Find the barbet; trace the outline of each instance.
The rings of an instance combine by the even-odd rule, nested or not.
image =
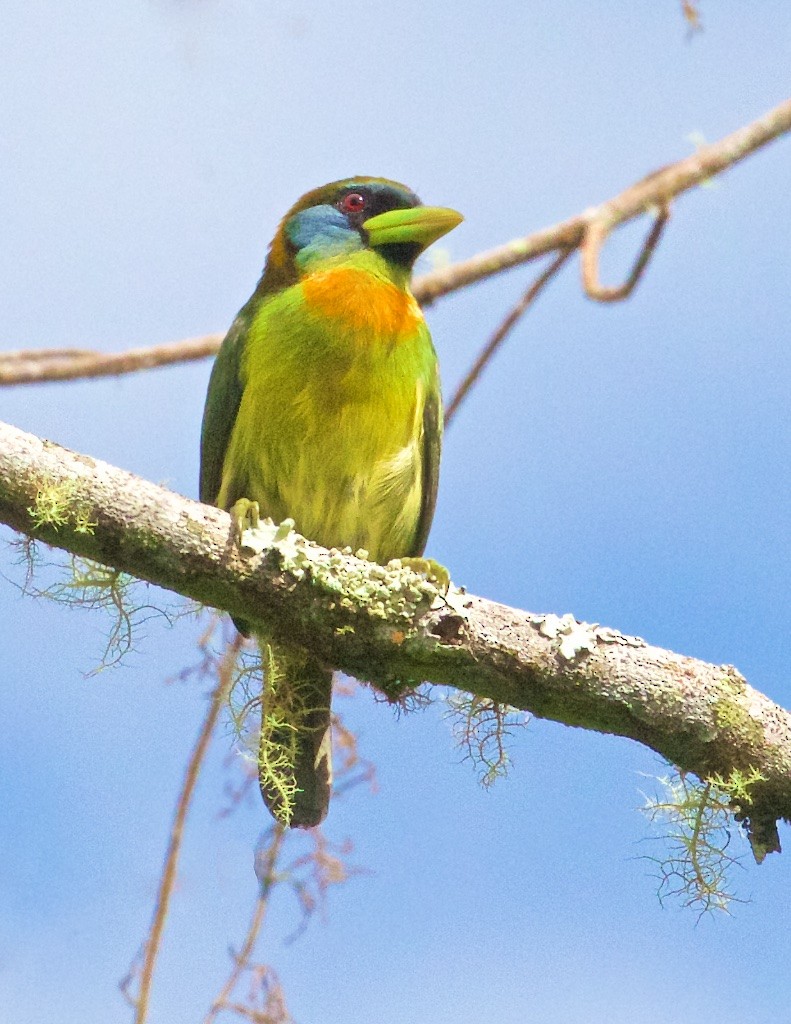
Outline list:
[[[365,549],[376,562],[422,555],[435,506],[442,432],[442,413],[437,361],[428,328],[409,287],[414,262],[425,248],[461,222],[461,215],[449,209],[422,206],[417,196],[401,184],[378,178],[360,177],[326,185],[303,196],[284,217],[272,243],[262,277],[225,338],[211,373],[201,432],[201,500],[231,511],[238,535],[261,514],[278,522],[291,517],[300,533],[326,547]],[[255,626],[265,672],[258,762],[261,791],[271,813],[283,824],[300,827],[316,826],[327,814],[331,787],[330,711],[332,672],[306,651],[269,638]]]

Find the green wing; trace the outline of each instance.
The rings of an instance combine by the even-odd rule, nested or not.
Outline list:
[[[252,300],[240,311],[225,338],[214,363],[208,388],[201,431],[200,470],[200,501],[214,505],[221,488],[224,460],[241,401],[243,389],[241,378],[241,362],[248,332],[254,312],[254,306]]]
[[[422,497],[420,514],[410,557],[419,557],[423,553],[432,524],[438,487],[440,458],[443,430],[443,414],[439,379],[437,373],[426,399],[423,420],[422,455]]]

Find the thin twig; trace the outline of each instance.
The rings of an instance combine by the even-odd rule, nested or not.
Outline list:
[[[80,357],[95,357],[96,353],[92,350],[88,350],[64,347],[60,348],[10,351],[2,353],[2,358],[4,362],[50,361],[61,358],[73,360]]]
[[[578,247],[591,222],[607,222],[610,230],[670,201],[674,197],[706,181],[791,130],[791,102],[790,98],[756,120],[715,143],[701,147],[691,156],[653,172],[608,201],[569,219],[420,277],[414,282],[413,291],[419,302],[425,306],[447,294],[553,251]],[[217,352],[223,335],[211,335],[110,354],[77,350],[68,355],[66,350],[51,350],[48,356],[37,355],[35,351],[12,353],[11,357],[0,356],[0,386],[113,375],[211,356]]]
[[[449,424],[462,402],[481,375],[484,369],[506,337],[531,305],[544,287],[559,270],[574,250],[570,248],[563,249],[542,273],[535,279],[515,306],[510,310],[479,355],[452,397],[445,411],[445,427]]]
[[[217,685],[212,695],[211,702],[186,769],[183,786],[179,796],[172,826],[168,848],[156,900],[153,919],[146,943],[138,993],[135,1003],[135,1024],[143,1024],[147,1020],[153,974],[175,882],[185,823],[198,777],[209,746],[213,731],[231,685],[236,661],[244,641],[241,635],[237,635],[228,647],[220,665]]]
[[[602,286],[599,276],[599,262],[602,247],[611,230],[611,226],[606,220],[598,220],[591,222],[585,232],[581,246],[581,267],[583,287],[588,297],[600,302],[612,302],[624,300],[630,295],[642,276],[655,250],[670,215],[670,208],[664,201],[660,206],[650,231],[643,244],[637,258],[627,279],[621,286]]]
[[[216,354],[224,334],[210,334],[204,336],[132,349],[118,353],[109,353],[79,349],[50,349],[19,351],[0,354],[0,386],[114,376],[167,365],[203,359]]]
[[[562,247],[578,247],[589,222],[606,218],[612,228],[641,215],[645,212],[706,181],[747,157],[751,153],[791,130],[791,99],[788,99],[752,122],[715,143],[699,147],[693,155],[651,173],[608,201],[567,220],[424,276],[415,282],[415,295],[423,305],[451,292]]]
[[[233,965],[227,979],[204,1019],[204,1024],[212,1024],[223,1009],[232,1009],[230,998],[244,970],[250,963],[250,959],[265,919],[272,889],[277,882],[276,866],[280,855],[286,830],[282,825],[276,824],[273,829],[271,840],[263,858],[262,869],[258,873],[260,884],[260,891],[241,950],[233,955]]]

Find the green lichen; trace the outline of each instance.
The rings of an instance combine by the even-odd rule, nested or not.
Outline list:
[[[274,744],[271,737],[274,730],[282,736],[287,725],[279,697],[283,675],[272,655],[271,646],[263,641],[255,652],[242,652],[234,681],[228,694],[228,705],[232,723],[240,746],[250,758],[256,760],[258,778],[269,787],[279,792],[284,803],[286,819],[291,815],[296,785],[292,777],[290,784],[286,776],[289,767],[293,762],[293,750],[289,751],[282,742]],[[265,700],[269,705],[266,712],[261,713]]]
[[[294,688],[292,672],[284,671],[284,659],[276,659],[271,645],[265,642],[261,646],[263,677],[261,704],[262,710],[258,756],[258,775],[261,788],[268,793],[278,820],[284,826],[289,827],[293,815],[297,784],[294,767],[298,752],[298,733],[306,712],[301,696]]]
[[[350,611],[360,611],[373,619],[410,621],[418,611],[441,597],[437,587],[419,573],[394,561],[387,566],[353,557],[350,549],[332,550],[328,560],[317,555],[305,538],[295,532],[293,521],[288,520],[276,525],[270,520],[262,520],[256,530],[244,530],[241,542],[242,550],[259,553],[269,549],[275,552],[279,568],[298,580],[309,578],[316,588],[329,595],[337,595],[337,606]]]
[[[33,504],[27,510],[36,529],[52,528],[56,531],[70,525],[76,533],[93,534],[98,523],[92,518],[92,510],[87,500],[81,494],[81,483],[73,478],[58,482],[46,478],[38,486]]]
[[[330,713],[327,705],[316,703],[322,698],[317,692],[315,675],[311,670],[308,653],[300,648],[271,643],[265,635],[258,634],[256,638],[258,651],[242,653],[235,679],[228,696],[228,705],[239,744],[251,761],[255,762],[255,771],[268,808],[279,823],[287,828],[291,825],[299,792],[299,767],[306,731],[314,728],[317,712]]]
[[[720,682],[725,686],[736,696],[742,696],[746,691],[747,687],[747,683],[743,675],[732,665],[724,665],[722,667],[725,673]]]
[[[190,516],[184,516],[185,524],[187,531],[195,536],[199,537],[203,536],[204,531],[204,527],[202,523],[194,519]]]
[[[150,602],[151,586],[120,570],[88,558],[72,554],[61,560],[48,558],[46,552],[33,538],[25,538],[13,546],[19,551],[18,564],[24,568],[24,579],[19,586],[26,596],[48,599],[71,608],[105,613],[103,624],[106,634],[106,644],[97,665],[85,673],[91,675],[120,663],[134,648],[146,623],[151,619],[161,617],[169,624],[186,613],[181,605],[155,605]],[[67,520],[71,529],[78,530],[82,524],[71,508]],[[48,514],[54,515],[60,512],[56,504],[48,504]],[[39,582],[42,573],[48,579],[46,585]],[[92,524],[89,517],[84,529],[90,530]],[[45,495],[41,510],[50,499]]]
[[[752,766],[745,771],[733,769],[724,778],[719,772],[706,779],[720,791],[728,794],[732,811],[739,814],[748,812],[754,801],[753,790],[757,784],[766,780],[766,776],[762,774],[760,770]]]
[[[702,780],[689,773],[677,772],[656,780],[663,790],[662,797],[647,797],[642,811],[658,829],[657,839],[665,848],[662,854],[645,858],[655,865],[659,882],[658,895],[661,902],[670,899],[701,914],[717,911],[729,912],[733,902],[746,902],[735,895],[733,880],[733,868],[742,867],[742,857],[745,850],[744,835],[734,817],[733,794],[721,784],[723,780],[718,776]]]
[[[148,585],[121,571],[86,558],[70,555],[66,565],[49,566],[42,561],[28,561],[27,576],[23,590],[28,595],[45,598],[80,610],[101,610],[109,614],[106,644],[99,663],[89,674],[94,674],[118,663],[133,649],[136,631],[150,618],[161,615],[170,621],[170,615],[164,610],[151,605],[142,597],[148,594]],[[61,577],[46,587],[38,587],[34,581],[35,574],[44,568],[55,568]]]
[[[714,706],[714,717],[717,728],[737,733],[748,746],[759,746],[763,743],[764,733],[763,727],[739,702],[728,697],[722,697],[717,700]]]
[[[123,535],[120,539],[124,549],[131,551],[144,551],[152,555],[160,550],[172,558],[171,550],[167,542],[155,532],[143,526],[136,526],[130,522],[124,525]]]
[[[471,762],[478,774],[482,785],[487,789],[498,779],[507,775],[511,765],[508,745],[515,729],[524,727],[528,724],[530,716],[523,711],[471,694],[453,693],[448,699],[449,709],[448,713],[457,747],[463,752],[463,760]]]
[[[92,518],[90,509],[86,506],[78,506],[75,510],[73,516],[73,523],[75,532],[80,534],[93,535],[98,524],[98,522]]]

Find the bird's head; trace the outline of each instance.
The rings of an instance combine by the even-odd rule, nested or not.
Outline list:
[[[373,251],[388,263],[393,270],[408,277],[415,261],[422,251],[461,222],[463,216],[451,209],[423,206],[418,197],[404,185],[381,178],[357,177],[332,183],[307,193],[286,214],[272,243],[259,288],[271,292],[297,282],[301,276],[316,269],[325,261],[353,257],[358,254]]]

